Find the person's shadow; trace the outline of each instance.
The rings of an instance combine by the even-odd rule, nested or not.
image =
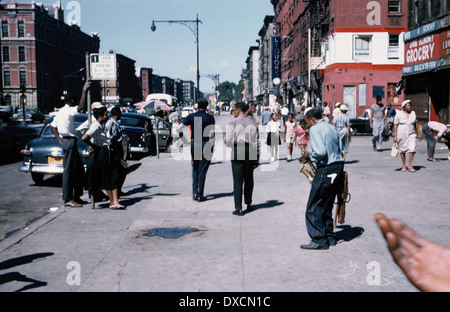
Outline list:
[[[340,225],[335,228],[341,230],[337,232],[335,232],[335,237],[337,242],[340,243],[341,241],[348,242],[352,240],[361,236],[364,232],[364,228],[360,227],[353,227],[349,225]]]
[[[11,273],[0,274],[0,285],[8,283],[14,281],[26,283],[30,283],[15,292],[19,292],[40,287],[46,286],[48,282],[40,281],[36,280],[28,277],[18,272],[9,272]],[[54,255],[54,253],[41,253],[10,259],[0,263],[0,270],[4,270],[23,265],[31,263],[36,259],[48,257]]]
[[[269,200],[264,203],[253,205],[252,206],[252,211],[246,211],[248,210],[243,211],[244,215],[248,213],[251,213],[257,211],[257,210],[274,208],[280,206],[281,206],[285,203],[278,200]]]

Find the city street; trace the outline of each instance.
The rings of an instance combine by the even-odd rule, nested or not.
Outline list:
[[[436,156],[441,163],[426,162],[426,141],[421,141],[414,163],[417,173],[401,173],[401,160],[390,157],[391,142],[384,142],[382,153],[372,151],[371,136],[356,136],[351,143],[346,165],[349,176],[350,202],[347,206],[346,222],[335,229],[339,244],[325,251],[306,251],[299,248],[300,244],[309,243],[304,216],[310,185],[300,172],[301,166],[297,161],[286,163],[286,144],[281,146],[280,162],[270,164],[266,149],[260,168],[255,172],[254,211],[241,217],[232,215],[233,203],[231,167],[223,141],[223,132],[232,115],[216,116],[218,132],[214,160],[208,173],[205,193],[208,201],[201,203],[192,201],[190,159],[185,157],[189,149],[173,146],[171,152],[130,162],[131,171],[127,178],[121,203],[127,206],[126,211],[111,211],[106,203],[98,205],[93,211],[89,204],[82,208],[63,208],[59,181],[50,179],[41,187],[34,186],[31,177],[18,173],[16,164],[0,166],[3,191],[1,195],[2,225],[10,236],[0,241],[0,292],[26,291],[49,292],[287,292],[417,292],[393,261],[373,217],[376,211],[400,219],[427,238],[449,247],[450,231],[448,186],[450,182],[448,151],[444,144],[438,144]],[[297,147],[293,156],[301,155]],[[33,214],[18,216],[31,210]],[[51,206],[59,208],[50,213]]]

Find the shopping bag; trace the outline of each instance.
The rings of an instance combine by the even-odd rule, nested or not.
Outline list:
[[[399,153],[398,144],[399,143],[394,143],[394,144],[391,151],[391,155],[393,158],[397,158]]]

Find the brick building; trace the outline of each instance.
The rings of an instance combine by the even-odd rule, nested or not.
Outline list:
[[[28,107],[38,107],[44,112],[50,112],[56,107],[61,107],[63,103],[62,98],[64,93],[72,93],[79,97],[84,83],[82,79],[85,75],[86,53],[98,53],[100,45],[99,36],[95,33],[88,35],[82,32],[77,24],[68,25],[64,21],[64,11],[60,0],[55,5],[35,4],[20,4],[13,0],[9,0],[5,3],[0,4],[1,38],[1,48],[2,66],[0,98],[3,104],[16,107],[21,103],[20,84],[26,85],[25,99]]]
[[[395,94],[397,84],[402,80],[402,70],[404,63],[404,45],[403,36],[407,29],[407,1],[391,1],[383,0],[371,2],[363,1],[343,1],[330,0],[329,7],[329,33],[322,41],[322,50],[321,54],[324,64],[323,91],[323,100],[329,103],[332,108],[336,102],[346,103],[349,107],[348,116],[355,117],[360,115],[375,102],[376,95],[382,95],[384,105],[390,102],[396,108],[401,108],[402,97]]]
[[[136,61],[121,54],[116,54],[117,72],[117,80],[105,80],[100,82],[102,91],[102,103],[108,104],[119,105],[125,101],[129,101],[134,103],[141,100],[141,90],[138,79],[136,76],[135,62]],[[115,53],[112,50],[108,53]]]
[[[395,94],[397,84],[402,80],[402,70],[404,63],[404,46],[403,35],[407,30],[407,1],[390,1],[386,0],[372,1],[349,0],[345,1],[331,0],[272,0],[275,13],[276,33],[280,35],[282,40],[282,84],[281,89],[284,100],[293,109],[296,104],[302,103],[314,106],[327,102],[332,109],[337,102],[343,102],[349,106],[349,117],[360,116],[374,102],[377,95],[381,95],[385,104],[390,102],[398,108],[403,98]]]

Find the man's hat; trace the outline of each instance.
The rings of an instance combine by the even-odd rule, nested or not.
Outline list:
[[[99,102],[94,102],[91,106],[92,109],[97,109],[102,108],[105,106]]]

